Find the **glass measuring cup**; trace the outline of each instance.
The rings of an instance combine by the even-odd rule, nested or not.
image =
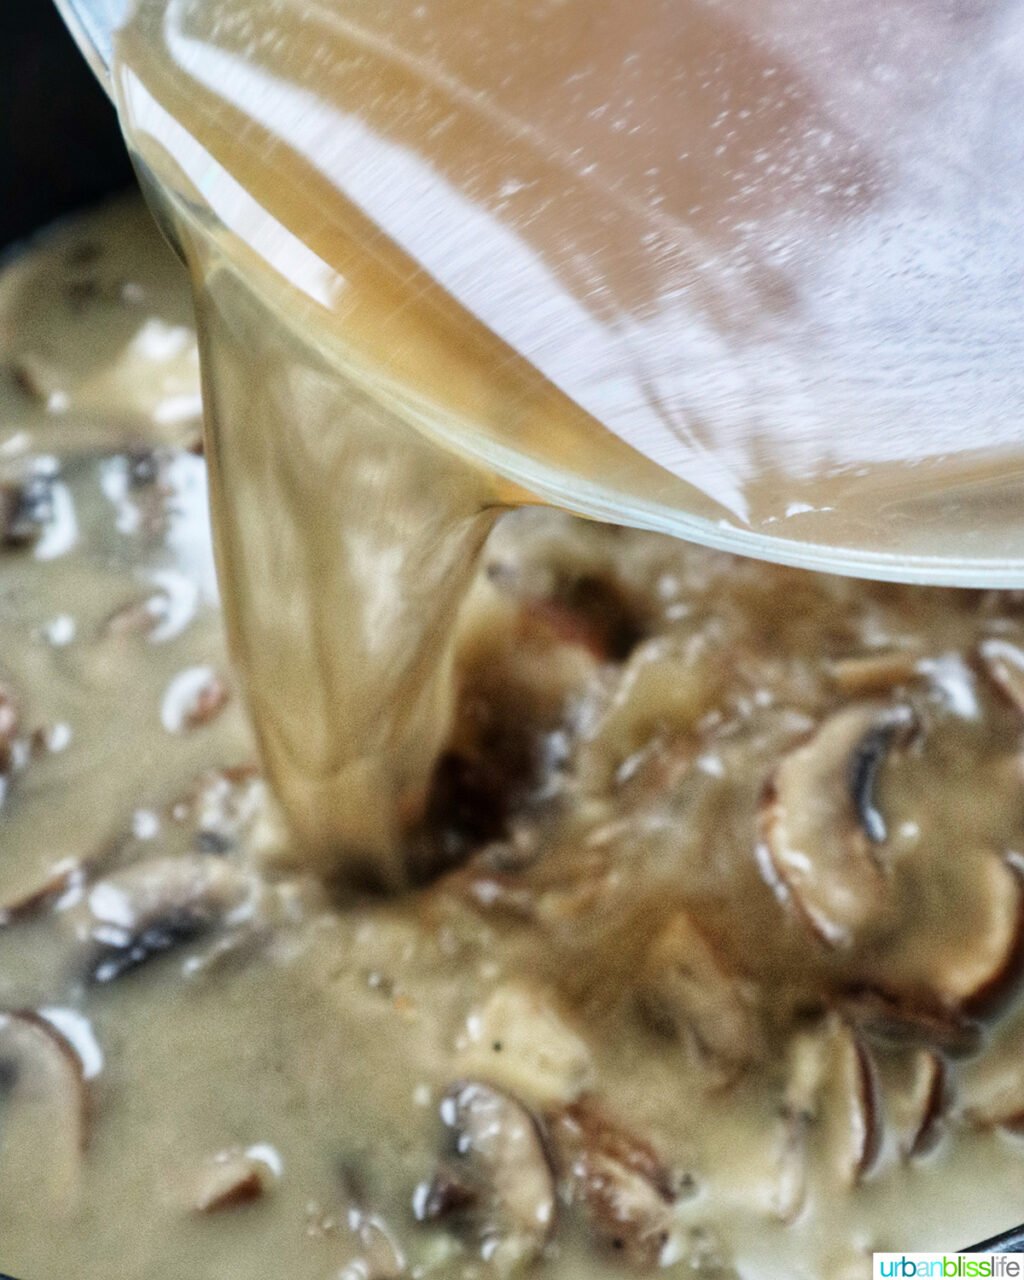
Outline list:
[[[314,110],[327,108],[335,142],[318,157],[321,170],[419,269],[562,395],[576,416],[535,432],[462,422],[457,444],[533,496],[578,511],[785,563],[874,577],[968,585],[1012,585],[1024,581],[1024,517],[1017,497],[1024,478],[1024,305],[1018,297],[1024,256],[1015,228],[1024,216],[1024,163],[1012,141],[1013,104],[1024,101],[1024,5],[904,2],[898,5],[678,3],[490,7],[462,0],[460,48],[440,55],[421,31],[431,6],[308,6],[310,51],[330,35],[382,65],[350,89],[406,91],[396,74],[413,75],[455,103],[452,148],[434,153],[396,109],[362,110],[344,85],[317,100],[300,76],[286,83],[269,61],[247,80],[240,72],[240,44],[204,42],[179,4],[181,73],[245,112],[297,152],[310,141],[290,134]],[[123,0],[58,0],[107,88],[113,29],[123,15]],[[583,465],[573,431],[610,444],[597,466]],[[483,105],[479,87],[506,61],[509,84]],[[505,138],[516,142],[509,158],[483,159],[480,148]],[[695,115],[683,129],[657,103]],[[481,173],[460,172],[460,147]],[[388,193],[399,187],[410,196],[397,210]],[[679,87],[672,66],[701,81]]]

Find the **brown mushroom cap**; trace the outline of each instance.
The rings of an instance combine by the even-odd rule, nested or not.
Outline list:
[[[887,879],[881,848],[886,838],[885,822],[875,799],[876,778],[889,750],[907,738],[917,723],[911,708],[867,703],[840,710],[823,722],[809,740],[792,750],[779,765],[765,795],[760,816],[761,863],[779,891],[823,942],[831,946],[849,946],[862,929],[878,920],[886,905]]]

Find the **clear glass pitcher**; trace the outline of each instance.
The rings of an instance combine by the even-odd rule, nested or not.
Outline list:
[[[1024,153],[1017,124],[1024,101],[1024,6],[1017,0],[818,0],[562,0],[558,3],[324,3],[302,6],[304,65],[285,74],[272,51],[291,3],[266,7],[258,40],[244,29],[245,3],[189,4],[160,4],[168,52],[185,88],[253,121],[270,145],[303,156],[331,196],[343,196],[438,293],[553,389],[565,411],[527,426],[461,418],[458,446],[509,479],[522,494],[580,512],[790,564],[884,578],[967,585],[1024,583],[1024,237]],[[57,0],[108,89],[113,30],[124,15],[124,0]],[[427,415],[440,435],[455,411],[440,395]],[[201,19],[215,8],[217,33]]]

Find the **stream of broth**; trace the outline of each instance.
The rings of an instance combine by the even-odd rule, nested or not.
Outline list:
[[[1019,500],[1024,357],[1020,301],[1024,164],[1015,126],[1024,100],[1024,6],[1018,3],[766,0],[529,0],[323,0],[141,0],[117,44],[116,89],[125,132],[191,268],[200,327],[215,530],[229,629],[270,774],[300,836],[324,862],[397,884],[395,829],[416,815],[449,716],[452,627],[486,533],[502,507],[532,501],[810,562],[824,553],[886,576],[1005,579],[1024,544]]]

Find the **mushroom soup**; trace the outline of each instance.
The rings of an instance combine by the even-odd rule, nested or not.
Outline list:
[[[749,563],[659,537],[527,510],[501,518],[487,542],[455,640],[456,707],[424,800],[389,852],[411,889],[387,899],[309,871],[268,794],[227,661],[210,555],[195,339],[185,281],[138,204],[122,203],[47,235],[0,276],[0,1009],[0,1268],[26,1280],[294,1276],[295,1280],[482,1279],[522,1274],[576,1280],[658,1272],[709,1277],[867,1277],[872,1249],[958,1248],[1024,1218],[1024,1015],[1018,1009],[1024,911],[1024,603],[1019,596],[872,585]]]

